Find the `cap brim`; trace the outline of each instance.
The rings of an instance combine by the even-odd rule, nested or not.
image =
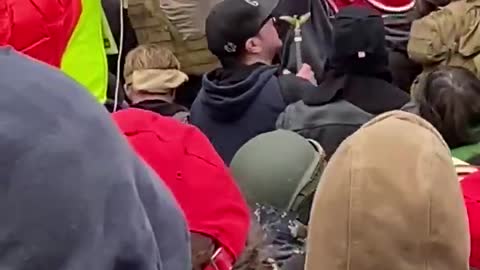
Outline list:
[[[262,21],[264,21],[268,19],[272,15],[274,11],[278,6],[280,2],[280,0],[263,0],[262,3]]]

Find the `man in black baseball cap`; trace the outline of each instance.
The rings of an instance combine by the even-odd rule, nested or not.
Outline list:
[[[279,78],[279,68],[271,64],[283,45],[276,30],[274,13],[280,0],[224,0],[218,4],[211,10],[206,22],[206,35],[209,48],[213,54],[217,56],[222,64],[222,68],[217,69],[205,75],[202,82],[202,89],[191,107],[191,122],[198,127],[207,135],[218,152],[225,162],[229,164],[237,150],[250,139],[262,133],[275,130],[275,123],[278,116],[290,102]],[[290,76],[300,84],[305,84],[313,86],[308,80],[314,76],[309,66],[305,66],[296,77],[294,74],[283,76]],[[300,92],[301,85],[288,88],[293,92]]]
[[[242,61],[246,64],[252,64],[260,61],[266,64],[271,64],[273,59],[281,48],[282,44],[274,25],[275,19],[272,15],[280,0],[225,0],[214,7],[211,11],[206,22],[206,34],[209,48],[212,53],[218,57],[224,66],[228,66],[234,62]]]

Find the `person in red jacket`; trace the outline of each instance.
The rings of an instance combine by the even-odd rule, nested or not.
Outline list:
[[[329,4],[337,13],[339,9],[344,7],[352,5],[356,5],[370,7],[378,11],[383,14],[399,13],[403,13],[409,11],[414,7],[415,1],[413,0],[326,0]]]
[[[35,59],[60,69],[85,87],[100,103],[104,103],[106,99],[108,72],[107,60],[104,36],[110,30],[107,22],[103,20],[104,16],[100,0],[70,0],[66,1],[36,0],[0,0],[0,46],[11,46],[16,50]]]
[[[463,193],[464,198],[468,216],[469,222],[471,242],[470,265],[471,269],[480,269],[480,172],[476,172],[466,177],[460,182]]]
[[[246,202],[235,183],[224,163],[206,137],[196,127],[184,124],[170,117],[165,117],[150,111],[132,108],[112,114],[114,119],[135,150],[156,172],[171,190],[184,212],[192,237],[192,261],[194,270],[225,270],[230,269],[241,254],[245,247],[250,223],[250,215]]]

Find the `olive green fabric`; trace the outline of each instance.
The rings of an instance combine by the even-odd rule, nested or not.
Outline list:
[[[476,143],[471,145],[464,146],[457,148],[451,150],[452,156],[456,158],[466,162],[471,159],[475,157],[480,155],[480,144]]]
[[[132,25],[135,30],[137,38],[140,44],[154,43],[162,45],[172,50],[180,62],[182,71],[190,75],[200,75],[213,69],[219,66],[218,60],[208,49],[204,27],[205,21],[208,14],[213,5],[222,0],[128,0],[128,12]]]
[[[231,163],[231,171],[241,190],[250,205],[261,204],[267,204],[281,210],[301,212],[301,208],[310,208],[310,204],[304,202],[312,199],[314,193],[325,164],[325,153],[319,144],[308,140],[293,132],[284,130],[278,130],[257,136],[241,147],[234,157]]]
[[[480,156],[480,143],[477,142],[472,144],[466,145],[453,149],[451,149],[451,152],[452,156],[465,162],[469,162],[469,160],[478,156]],[[480,138],[480,126],[475,125],[474,127],[470,129],[470,133],[473,137],[478,138]]]
[[[410,34],[410,39],[408,45],[408,54],[411,59],[423,65],[425,70],[427,71],[438,65],[461,66],[473,72],[480,78],[480,38],[480,0],[461,0],[455,1],[424,17],[413,22]]]

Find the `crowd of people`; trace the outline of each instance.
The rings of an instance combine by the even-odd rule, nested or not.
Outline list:
[[[178,94],[190,78],[181,69],[180,62],[170,49],[156,44],[143,44],[129,51],[124,62],[121,94],[126,100],[103,106],[83,87],[58,69],[22,54],[10,47],[0,47],[0,148],[3,154],[0,163],[4,181],[0,188],[0,268],[18,270],[92,269],[105,270],[324,270],[420,269],[451,270],[480,269],[480,162],[480,7],[478,0],[418,0],[413,8],[401,2],[412,22],[402,50],[392,49],[387,38],[391,21],[373,8],[357,5],[340,6],[332,18],[332,48],[321,76],[306,62],[293,71],[278,64],[278,57],[285,44],[279,34],[278,0],[222,0],[211,10],[205,23],[208,48],[222,65],[203,76],[198,94],[191,105],[178,102]]]

